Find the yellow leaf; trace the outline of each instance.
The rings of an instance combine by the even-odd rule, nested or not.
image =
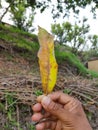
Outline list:
[[[39,38],[40,48],[38,52],[38,56],[39,60],[40,71],[42,83],[43,90],[45,94],[46,94],[50,93],[53,89],[55,85],[57,77],[58,65],[57,65],[54,53],[54,37],[50,34],[44,29],[40,27],[39,26],[38,40]]]

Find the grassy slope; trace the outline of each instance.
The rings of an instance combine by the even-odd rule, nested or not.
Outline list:
[[[1,24],[0,25],[0,39],[4,40],[6,42],[11,45],[19,48],[26,49],[29,51],[33,51],[31,52],[39,50],[38,49],[38,45],[39,47],[37,37],[35,34],[31,34],[27,32],[22,31],[16,28],[10,27],[6,27]]]
[[[26,49],[27,51],[26,53],[25,51],[25,56],[30,57],[35,56],[36,58],[37,54],[37,53],[39,46],[37,38],[37,36],[26,32],[20,30],[16,28],[10,27],[12,28],[6,27],[5,27],[2,25],[0,25],[0,39],[4,40],[4,41],[8,43],[6,44],[13,44],[11,45],[22,49]],[[78,68],[79,73],[80,73],[84,76],[88,75],[92,77],[96,77],[94,78],[98,77],[98,73],[91,71],[85,68],[85,67],[80,61],[77,56],[76,56],[70,52],[66,51],[65,52],[66,48],[59,46],[56,46],[55,51],[56,56],[58,63],[60,62],[64,63],[62,62],[65,61],[65,60],[72,64],[73,65]],[[30,52],[32,53],[27,53]],[[63,50],[61,49],[63,48]]]
[[[71,64],[76,67],[77,67],[78,70],[80,74],[82,74],[84,76],[89,76],[94,78],[98,78],[98,73],[87,69],[81,62],[78,57],[71,53],[72,52],[66,51],[60,51],[60,46],[58,47],[56,47],[56,52],[55,50],[56,57],[59,63],[60,62],[66,61],[70,63],[71,66]]]

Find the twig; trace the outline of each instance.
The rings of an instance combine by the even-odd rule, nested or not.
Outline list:
[[[80,96],[84,97],[84,98],[89,100],[95,104],[97,104],[98,106],[98,102],[85,95],[83,93],[75,92],[77,91],[72,91],[72,93],[74,93]]]
[[[8,105],[8,108],[14,105],[19,99],[18,99],[16,100],[12,103],[13,104]]]
[[[19,108],[17,103],[16,107],[17,119],[17,124],[18,122],[17,129],[20,130],[19,117]]]

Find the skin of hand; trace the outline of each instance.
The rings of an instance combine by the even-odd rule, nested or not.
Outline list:
[[[55,92],[46,96],[44,95],[38,97],[37,99],[38,103],[33,106],[32,108],[34,112],[33,116],[32,117],[32,121],[34,121],[36,122],[43,118],[50,118],[51,120],[41,123],[37,124],[36,126],[36,130],[92,130],[92,129],[87,119],[81,104],[78,100],[68,95],[61,92]],[[44,107],[45,112],[46,113],[42,114],[42,110]]]

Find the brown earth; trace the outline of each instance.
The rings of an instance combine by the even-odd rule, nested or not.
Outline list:
[[[32,126],[31,117],[32,114],[31,105],[35,103],[36,95],[40,94],[40,91],[37,90],[42,90],[38,64],[33,61],[29,61],[22,57],[17,54],[13,56],[8,54],[8,52],[3,50],[0,50],[0,102],[1,100],[0,107],[0,129],[3,130],[33,130]],[[98,83],[97,79],[90,79],[84,78],[78,75],[79,76],[74,75],[65,65],[66,64],[63,64],[59,66],[58,79],[54,91],[58,91],[60,90],[73,96],[79,99],[83,104],[85,111],[87,114],[89,120],[94,130],[98,130]],[[12,103],[10,98],[13,96],[13,101]],[[17,121],[20,125],[15,124]],[[11,114],[10,108],[11,109],[13,113]],[[14,113],[13,111],[12,109],[14,109]]]

